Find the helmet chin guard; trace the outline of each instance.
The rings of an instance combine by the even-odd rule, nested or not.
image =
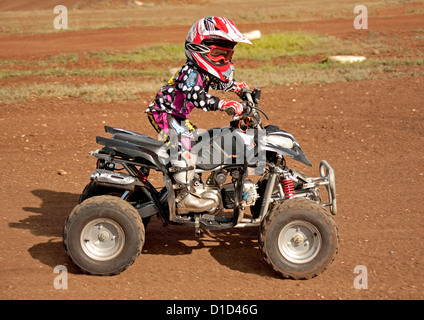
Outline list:
[[[222,74],[227,81],[229,81],[233,80],[235,71],[235,69],[233,65],[234,64],[230,64],[228,69],[226,69],[228,70],[222,73]]]

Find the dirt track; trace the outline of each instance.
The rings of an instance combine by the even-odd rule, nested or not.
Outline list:
[[[74,206],[96,163],[87,153],[98,148],[94,139],[96,135],[103,135],[104,124],[125,128],[154,136],[143,111],[151,95],[145,94],[139,100],[119,103],[86,103],[79,99],[35,99],[22,104],[2,105],[0,142],[2,153],[0,157],[3,169],[0,187],[2,197],[0,266],[0,299],[402,299],[424,299],[424,282],[423,267],[424,259],[422,210],[424,203],[421,193],[424,180],[424,124],[424,77],[407,77],[394,79],[307,86],[264,87],[262,105],[271,118],[272,122],[293,133],[314,165],[313,169],[299,168],[316,176],[319,160],[326,159],[336,171],[339,212],[336,218],[341,238],[339,254],[333,264],[322,275],[307,281],[281,280],[261,258],[257,241],[257,229],[238,229],[216,232],[206,232],[198,239],[191,228],[172,226],[164,228],[156,218],[149,224],[142,254],[128,270],[115,277],[95,277],[81,274],[69,261],[62,247],[61,234],[64,220]],[[221,113],[207,114],[196,110],[191,119],[199,128],[227,125],[228,117]],[[68,48],[47,46],[44,38],[52,35],[31,35],[31,55],[53,54],[63,50],[74,53],[74,46]],[[11,58],[27,52],[21,36],[0,36],[1,42],[8,40],[7,46],[1,45],[0,56]],[[415,30],[422,27],[422,17],[402,18],[406,23],[393,27],[392,19],[385,25],[379,21],[381,29]],[[56,290],[53,285],[56,275],[53,270],[56,265],[65,265],[70,271],[67,290]],[[354,289],[354,267],[364,265],[368,272],[368,290]],[[68,35],[83,38],[87,35],[90,47],[102,49],[90,36],[97,32],[81,32]],[[314,24],[311,30],[325,32],[336,29],[328,22],[322,31]],[[137,39],[131,45],[116,45],[117,50],[140,46]],[[102,30],[102,38],[108,38],[108,30]]]
[[[61,33],[40,34],[0,35],[0,41],[2,45],[0,49],[0,57],[12,57],[21,58],[72,52],[88,52],[92,50],[131,50],[143,46],[153,45],[159,41],[163,43],[183,43],[189,26],[167,26],[155,27],[143,26],[141,27],[104,29]],[[355,30],[351,19],[336,19],[334,20],[322,20],[314,21],[244,24],[239,25],[242,32],[258,29],[265,34],[273,32],[290,32],[305,31],[331,35],[341,37],[354,36],[365,33]],[[420,28],[424,19],[423,14],[389,17],[376,17],[371,20],[369,28],[374,32],[383,31],[395,31],[416,30]]]

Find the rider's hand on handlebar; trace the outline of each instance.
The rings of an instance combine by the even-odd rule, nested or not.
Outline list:
[[[236,101],[233,101],[221,100],[218,105],[218,109],[222,111],[226,111],[228,115],[234,115],[238,116],[238,115],[242,114],[244,109],[242,104]]]
[[[234,93],[235,93],[240,97],[242,97],[244,90],[250,90],[247,84],[243,82],[236,82],[235,84],[235,88]]]
[[[241,103],[243,107],[243,113],[247,115],[250,115],[252,111],[253,103],[249,101],[244,101]]]

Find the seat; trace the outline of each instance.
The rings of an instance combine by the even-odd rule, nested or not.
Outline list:
[[[159,141],[152,138],[151,137],[139,134],[140,135],[133,135],[125,133],[114,133],[112,137],[115,139],[132,143],[146,148],[146,147],[150,146],[154,148],[159,148],[163,146],[165,144],[161,141]]]

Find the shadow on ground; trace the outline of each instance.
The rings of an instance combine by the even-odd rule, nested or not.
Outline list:
[[[153,218],[146,229],[146,240],[140,258],[144,255],[189,255],[195,250],[207,248],[211,256],[221,264],[231,269],[246,273],[253,273],[268,276],[275,276],[272,270],[263,260],[260,253],[257,240],[258,228],[232,229],[217,231],[204,230],[200,237],[195,236],[194,229],[186,226],[173,226],[163,227],[160,220]],[[25,211],[35,213],[17,222],[8,223],[11,228],[26,229],[36,236],[45,237],[50,237],[49,241],[39,243],[32,246],[28,250],[32,257],[40,262],[53,268],[58,265],[66,265],[70,273],[80,273],[79,269],[74,266],[67,256],[62,244],[62,230],[67,217],[78,202],[79,194],[66,193],[42,189],[44,190],[32,190],[33,194],[41,199],[42,203],[40,207],[22,207]]]

